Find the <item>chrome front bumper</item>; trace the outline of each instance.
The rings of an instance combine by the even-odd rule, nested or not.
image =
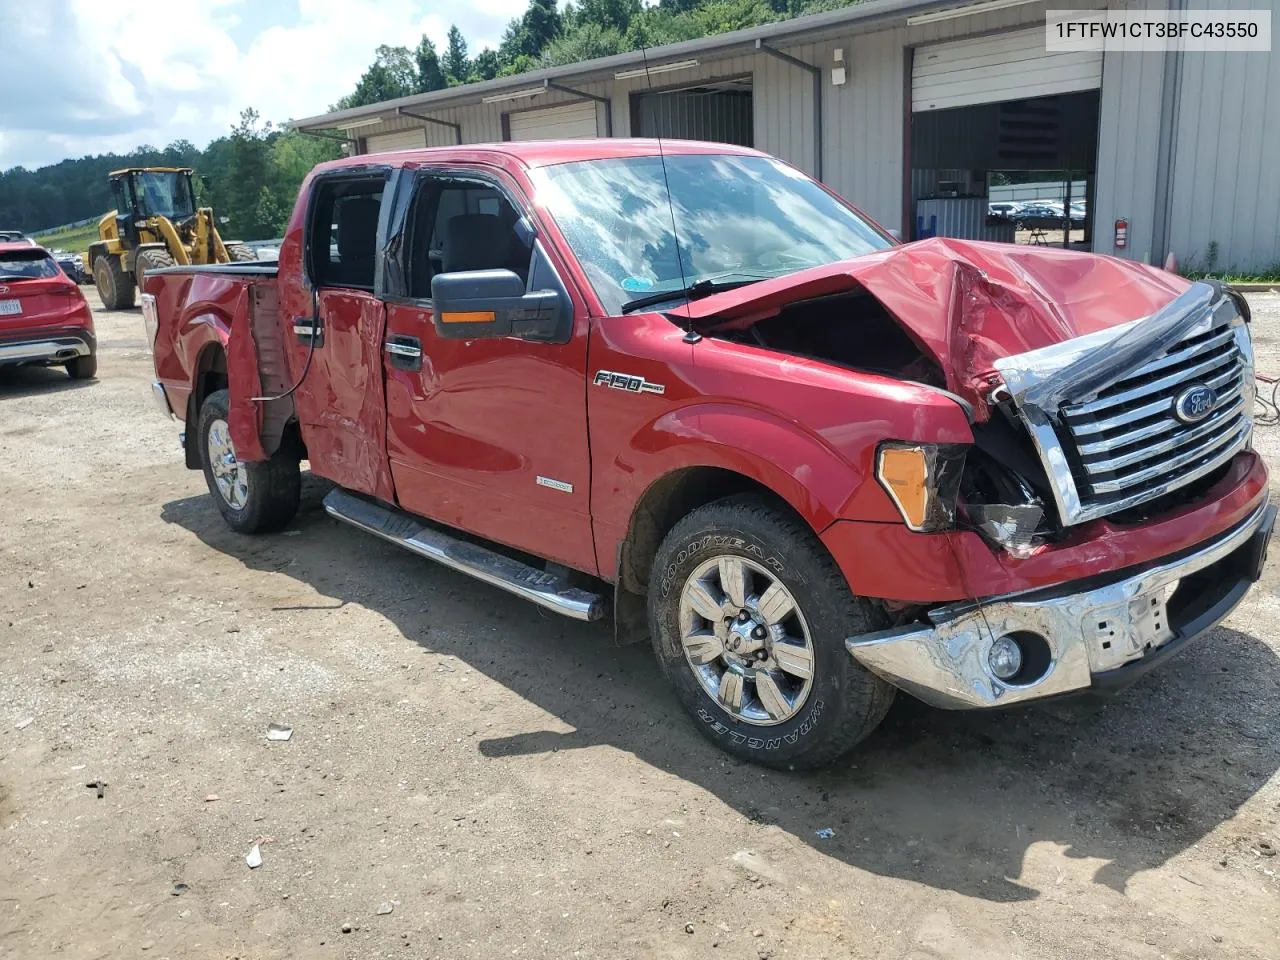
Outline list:
[[[166,419],[173,419],[173,414],[171,409],[164,389],[161,383],[157,380],[152,382],[151,388],[153,399],[158,408]]]
[[[91,353],[90,345],[81,339],[74,337],[58,337],[54,338],[0,344],[0,364],[33,363],[62,363]]]
[[[932,626],[915,624],[848,639],[845,646],[856,660],[892,684],[930,704],[949,709],[996,707],[1098,687],[1125,685],[1222,620],[1236,606],[1259,575],[1277,511],[1266,502],[1236,527],[1185,555],[1108,582],[1093,578],[1056,589],[936,608],[928,613]],[[988,654],[995,639],[1010,634],[1031,634],[1048,646],[1048,667],[1027,683],[1006,682],[995,677],[988,665]]]

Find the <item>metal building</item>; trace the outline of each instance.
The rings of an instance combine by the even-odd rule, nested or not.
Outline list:
[[[343,135],[357,152],[508,140],[600,136],[660,136],[716,140],[753,146],[796,164],[908,239],[933,234],[1011,240],[986,214],[992,172],[1061,171],[1063,183],[1085,184],[1084,196],[1065,198],[1084,212],[1083,247],[1160,264],[1172,250],[1179,262],[1254,272],[1280,265],[1280,58],[1272,53],[1047,53],[1044,41],[1045,9],[1098,9],[1098,0],[991,0],[962,5],[925,0],[869,0],[843,9],[649,50],[646,61],[636,52],[472,84],[296,121],[299,131]],[[1138,9],[1185,5],[1108,0],[1109,9]],[[1209,0],[1196,7],[1238,9],[1241,0]],[[1275,11],[1278,0],[1253,0],[1252,6]],[[1118,244],[1118,221],[1124,221],[1124,246]]]

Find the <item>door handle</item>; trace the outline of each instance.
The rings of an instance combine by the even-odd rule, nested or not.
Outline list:
[[[318,348],[324,345],[324,334],[323,323],[319,319],[313,320],[307,317],[298,317],[293,320],[292,325],[294,334],[302,342]]]
[[[394,335],[384,342],[384,350],[388,355],[390,364],[394,367],[405,370],[421,370],[423,365],[421,344],[419,339],[415,337],[402,335]]]

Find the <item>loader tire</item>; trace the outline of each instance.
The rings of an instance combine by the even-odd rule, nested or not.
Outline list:
[[[174,266],[174,259],[166,250],[150,249],[139,252],[136,257],[135,270],[136,284],[139,291],[145,292],[144,281],[145,277],[151,270],[168,268]]]
[[[94,267],[94,279],[98,294],[107,310],[127,309],[133,307],[135,302],[135,285],[133,276],[124,271],[118,257],[110,254],[103,254],[96,260]]]
[[[231,262],[251,262],[256,261],[257,257],[254,251],[243,243],[233,243],[224,244]]]

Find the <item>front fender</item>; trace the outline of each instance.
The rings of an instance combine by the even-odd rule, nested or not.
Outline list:
[[[626,538],[634,510],[654,484],[676,472],[699,467],[717,468],[744,476],[775,493],[798,513],[819,534],[853,508],[859,519],[901,523],[897,512],[873,480],[866,496],[857,496],[869,479],[865,472],[822,438],[766,409],[721,401],[683,406],[643,425],[608,463],[594,463],[592,509],[600,547],[597,552],[603,577],[615,575],[616,551],[608,546]]]

